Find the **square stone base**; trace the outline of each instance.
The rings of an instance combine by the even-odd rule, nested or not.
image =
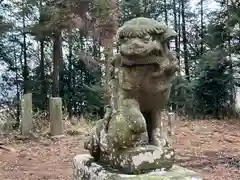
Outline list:
[[[99,162],[104,165],[107,164],[114,169],[118,169],[121,172],[125,174],[138,174],[150,172],[153,170],[158,169],[162,169],[164,168],[166,170],[171,168],[174,163],[175,156],[174,150],[171,148],[160,148],[156,146],[150,145],[146,145],[142,147],[142,146],[126,149],[118,153],[117,152],[109,154],[110,153],[101,153],[100,157]]]
[[[198,174],[192,171],[179,166],[175,165],[169,171],[157,170],[148,173],[136,175],[121,174],[116,172],[111,171],[106,169],[102,166],[93,161],[93,158],[88,154],[81,154],[76,156],[75,155],[73,162],[73,180],[204,180]]]

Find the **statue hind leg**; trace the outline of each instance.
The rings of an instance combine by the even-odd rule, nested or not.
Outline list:
[[[150,144],[157,146],[162,147],[166,146],[166,138],[163,125],[163,120],[161,116],[161,110],[159,109],[155,109],[151,111],[151,115],[150,122],[152,122],[148,124],[152,125],[149,128],[149,134],[151,134],[151,139]]]

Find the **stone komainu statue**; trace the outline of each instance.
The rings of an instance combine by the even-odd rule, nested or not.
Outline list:
[[[137,173],[146,172],[153,169],[159,169],[163,168],[167,169],[171,168],[174,162],[174,150],[171,148],[167,138],[160,136],[159,120],[161,111],[167,102],[169,95],[172,80],[177,69],[176,61],[169,50],[168,45],[169,41],[175,37],[176,33],[164,24],[148,18],[139,17],[126,22],[119,30],[117,34],[117,40],[119,44],[120,53],[115,56],[112,62],[113,68],[112,78],[110,82],[111,92],[111,105],[106,108],[106,113],[103,119],[98,121],[92,132],[85,142],[85,147],[96,160],[125,173]]]

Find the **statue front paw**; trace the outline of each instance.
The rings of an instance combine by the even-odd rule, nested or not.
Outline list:
[[[84,143],[84,148],[88,150],[89,150],[90,154],[96,159],[98,159],[100,154],[100,147],[98,145],[96,138],[93,137],[95,136],[91,136],[87,137],[87,138]]]
[[[162,148],[167,147],[168,144],[166,139],[163,138],[153,137],[152,143],[151,144],[155,146],[160,147]]]

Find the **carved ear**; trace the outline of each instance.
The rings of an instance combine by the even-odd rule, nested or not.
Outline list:
[[[163,34],[163,42],[166,43],[173,39],[177,36],[177,34],[173,29],[169,28],[167,28],[165,32]]]
[[[112,57],[111,61],[111,65],[115,67],[119,67],[121,63],[121,55],[118,53]]]

